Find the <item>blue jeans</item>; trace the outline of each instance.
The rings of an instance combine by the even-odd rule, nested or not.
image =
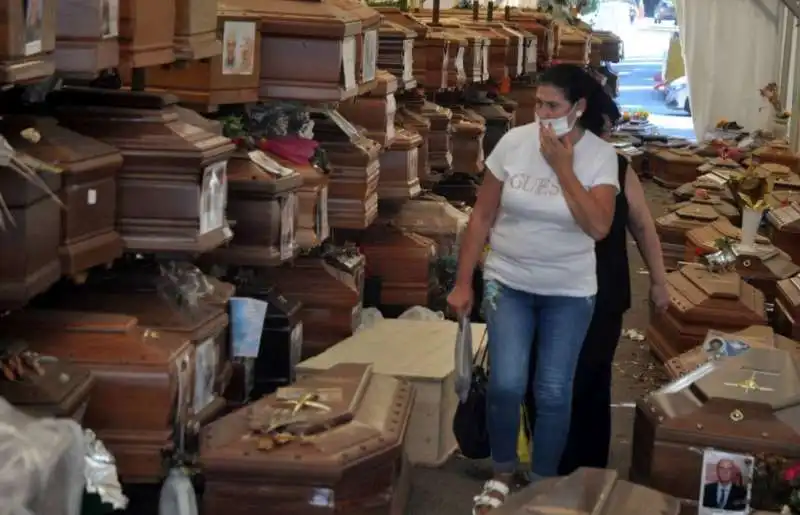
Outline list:
[[[532,389],[537,409],[533,440],[532,471],[535,476],[544,477],[556,476],[570,427],[573,381],[580,351],[594,311],[594,297],[575,297],[536,295],[513,289],[490,279],[484,286],[484,312],[487,323],[490,372],[489,376],[487,421],[495,473],[513,473],[517,465],[517,441],[520,422],[520,412],[529,384]],[[538,342],[536,349],[536,369],[532,384],[529,383],[529,366],[535,334]]]

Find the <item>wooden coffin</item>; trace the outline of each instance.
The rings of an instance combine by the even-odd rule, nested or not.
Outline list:
[[[736,332],[726,333],[714,329],[709,330],[702,344],[666,362],[665,367],[671,378],[676,379],[688,374],[709,362],[727,358],[730,350],[720,348],[720,340],[744,343],[751,348],[776,348],[785,350],[790,353],[797,354],[799,346],[795,341],[775,333],[771,326],[752,326]]]
[[[417,176],[422,186],[428,185],[434,180],[434,176],[432,175],[429,160],[429,140],[431,129],[431,123],[429,119],[416,112],[412,111],[405,107],[400,106],[396,114],[396,124],[408,130],[419,134],[422,140],[417,153]]]
[[[0,193],[10,215],[3,217],[6,225],[0,232],[0,310],[21,308],[33,297],[45,291],[61,277],[61,265],[59,259],[59,248],[61,241],[62,208],[54,198],[61,190],[62,174],[42,172],[38,175],[49,192],[7,168],[0,168]]]
[[[448,23],[445,21],[442,25],[446,27],[448,33],[466,42],[463,52],[463,63],[465,79],[467,83],[479,83],[488,80],[489,75],[488,70],[488,60],[483,59],[488,55],[488,49],[490,44],[489,40],[478,32],[468,28],[464,27],[459,23]],[[453,65],[460,65],[460,61],[457,59],[453,61]],[[457,50],[461,51],[460,43]]]
[[[516,82],[512,84],[511,90],[506,96],[518,103],[515,113],[515,125],[524,125],[536,121],[536,85],[526,82]]]
[[[362,31],[362,22],[356,14],[331,1],[309,3],[298,0],[277,0],[266,2],[259,0],[233,0],[225,6],[232,11],[242,11],[258,16],[261,20],[261,59],[257,66],[260,70],[259,93],[261,99],[277,98],[291,100],[337,102],[357,95],[360,81],[358,63],[359,50],[358,39]]]
[[[343,365],[301,380],[291,387],[283,389],[227,416],[212,425],[205,433],[202,452],[205,481],[203,508],[207,514],[254,515],[263,512],[263,507],[302,515],[318,513],[323,505],[329,511],[368,511],[377,515],[396,515],[404,512],[409,492],[409,469],[403,447],[414,397],[412,388],[407,382],[374,372],[369,365]]]
[[[736,271],[745,280],[763,292],[767,302],[773,302],[777,292],[776,283],[781,280],[786,279],[800,272],[800,267],[793,263],[790,257],[772,244],[767,238],[757,235],[757,244],[752,248],[743,247],[739,243],[741,236],[741,230],[722,218],[704,227],[688,231],[684,261],[689,262],[697,261],[699,256],[718,251],[716,243],[722,239],[734,243],[733,247],[737,257],[736,264]]]
[[[306,165],[291,165],[302,177],[303,183],[297,191],[298,207],[298,217],[296,233],[297,244],[301,251],[306,251],[317,247],[330,236],[330,228],[328,214],[328,202],[329,180],[319,167],[310,163]]]
[[[297,193],[303,182],[303,178],[298,172],[279,163],[273,156],[261,151],[252,151],[248,153],[238,153],[229,160],[227,169],[228,185],[227,216],[235,226],[233,238],[226,246],[217,248],[207,255],[210,262],[227,265],[260,267],[277,265],[294,259],[300,250],[296,239],[299,209]]]
[[[492,511],[498,515],[552,514],[575,515],[589,513],[596,515],[639,515],[643,513],[650,513],[662,515],[678,515],[682,512],[679,500],[665,494],[624,480],[616,470],[581,468],[566,477],[549,478],[531,485],[517,493],[511,495],[503,505]]]
[[[795,275],[794,277],[778,281],[773,316],[773,322],[774,326],[779,333],[787,337],[795,339],[800,338],[800,276]]]
[[[663,187],[672,188],[676,188],[687,182],[692,182],[697,178],[698,174],[697,168],[705,163],[705,159],[699,156],[690,150],[684,149],[665,149],[654,151],[649,160],[650,170],[654,181]]]
[[[111,263],[122,254],[123,246],[119,235],[115,230],[115,223],[117,199],[117,173],[123,162],[120,152],[112,146],[61,127],[52,118],[6,117],[3,121],[2,134],[15,148],[60,169],[62,185],[59,196],[65,207],[61,215],[59,255],[62,275],[74,275],[98,265]],[[21,131],[27,128],[34,128],[40,137],[38,143],[32,143],[21,136]]]
[[[395,76],[383,70],[379,70],[376,77],[376,87],[369,93],[339,104],[338,111],[347,120],[353,124],[364,129],[364,135],[384,147],[391,145],[395,138],[395,115],[397,108],[394,94],[397,89],[397,80]]]
[[[63,302],[57,302],[49,307],[61,310],[70,310],[95,313],[119,314],[134,317],[144,326],[163,334],[190,341],[194,348],[193,392],[189,409],[194,420],[202,425],[219,415],[226,405],[222,396],[230,377],[229,352],[227,344],[228,313],[225,309],[202,302],[190,309],[167,301],[161,294],[154,291],[111,293],[87,288],[68,296],[62,296]]]
[[[679,201],[685,201],[700,196],[701,192],[705,192],[710,196],[715,196],[729,203],[735,204],[736,202],[730,189],[727,185],[732,173],[735,169],[716,167],[710,167],[710,169],[698,177],[694,181],[688,182],[673,190],[673,196]],[[699,167],[699,171],[703,171],[704,165]]]
[[[797,192],[800,188],[800,176],[793,173],[787,175],[781,176],[774,175],[770,177],[770,183],[772,191],[778,192],[783,191]],[[783,166],[781,165],[771,165],[774,166]]]
[[[763,453],[796,461],[800,456],[800,439],[794,414],[797,408],[797,394],[800,384],[796,358],[781,349],[752,348],[743,354],[710,363],[654,392],[637,402],[634,426],[632,463],[630,473],[631,480],[679,498],[690,508],[697,508],[704,449],[753,455]],[[749,506],[758,509],[760,500],[754,495]]]
[[[448,42],[448,48],[447,61],[445,65],[446,76],[445,81],[445,88],[461,88],[467,84],[470,80],[465,64],[468,60],[467,54],[471,47],[471,41],[470,36],[474,33],[460,30],[459,24],[447,23],[447,20],[438,25],[433,25],[429,20],[425,20],[431,28],[431,37],[442,38]]]
[[[792,203],[800,202],[800,192],[796,192],[791,190],[782,190],[778,191],[773,191],[767,194],[764,198],[764,200],[769,210],[777,209],[782,207],[786,207]]]
[[[452,171],[472,175],[478,175],[483,172],[485,155],[483,147],[483,142],[486,131],[486,123],[482,117],[470,109],[454,108],[453,113],[452,134],[453,156]]]
[[[436,183],[433,189],[434,194],[444,197],[449,201],[459,205],[472,206],[476,203],[480,177],[459,172],[455,172],[447,176]]]
[[[29,2],[5,2],[0,5],[1,16],[4,24],[3,30],[4,36],[0,45],[0,83],[4,84],[23,83],[45,78],[51,75],[55,69],[54,51],[56,35],[56,13],[60,0],[33,0]]]
[[[217,53],[208,59],[185,62],[178,66],[154,67],[147,70],[146,81],[146,88],[151,91],[164,91],[176,95],[180,102],[204,111],[215,111],[221,105],[257,102],[258,97],[261,57],[261,34],[258,28],[259,19],[251,15],[221,10],[218,13],[216,33],[212,32],[213,42],[220,38],[223,42],[223,50],[221,55]],[[189,0],[180,0],[180,3],[190,3]]]
[[[379,153],[381,146],[365,136],[337,111],[328,109],[322,109],[311,112],[315,125],[314,131],[315,139],[326,152],[329,164],[328,218],[331,228],[352,229],[365,229],[377,218],[377,193],[380,171]]]
[[[504,23],[494,22],[487,22],[486,25],[494,29],[507,36],[509,41],[506,57],[506,63],[510,78],[515,78],[524,74],[525,68],[525,54],[526,38],[524,34],[518,31],[510,25]]]
[[[439,176],[444,173],[451,170],[453,161],[451,132],[452,128],[451,122],[453,115],[451,110],[420,98],[406,99],[404,103],[405,108],[426,118],[430,123],[430,131],[428,137],[428,161],[432,172]]]
[[[378,34],[379,40],[377,63],[378,70],[384,70],[393,75],[397,79],[398,89],[407,90],[415,88],[417,84],[414,74],[414,42],[417,37],[417,32],[387,19],[382,19]]]
[[[605,62],[618,63],[622,59],[623,53],[623,43],[620,37],[609,31],[593,31],[592,35],[600,40],[600,59]]]
[[[57,14],[55,60],[56,69],[60,75],[81,78],[93,79],[100,71],[119,66],[119,21],[120,17],[119,0],[59,0]]]
[[[452,430],[452,417],[459,402],[454,389],[455,374],[453,358],[457,324],[450,321],[427,321],[384,319],[372,326],[364,329],[323,353],[299,364],[298,371],[301,375],[332,371],[346,363],[372,364],[376,373],[385,374],[406,380],[414,385],[416,400],[409,421],[406,449],[411,463],[420,465],[437,466],[445,462],[457,447]],[[472,336],[475,352],[485,330],[484,324],[471,324]]]
[[[550,65],[555,53],[556,32],[559,28],[558,24],[553,23],[552,17],[544,13],[530,12],[524,12],[514,8],[509,14],[512,22],[521,28],[535,35],[537,42],[536,46],[537,56],[537,69],[544,69]]]
[[[436,254],[438,258],[457,255],[457,244],[468,222],[469,215],[453,206],[444,198],[430,193],[426,193],[420,197],[396,206],[386,206],[386,210],[382,207],[382,217],[390,221],[391,225],[400,229],[418,234],[432,240],[436,245]]]
[[[31,350],[23,341],[0,343],[0,369],[2,373],[0,380],[0,396],[27,414],[38,417],[71,418],[80,424],[85,414],[94,380],[89,370],[75,365],[67,360],[62,361],[55,357],[41,355]]]
[[[383,15],[384,19],[390,21],[416,33],[413,49],[413,74],[419,85],[423,88],[437,90],[447,87],[447,65],[449,58],[449,41],[443,37],[434,35],[432,30],[422,20],[411,14],[394,7],[381,7],[376,9]]]
[[[508,55],[511,44],[511,38],[505,30],[498,27],[491,27],[481,23],[465,23],[464,27],[475,31],[485,38],[486,41],[483,52],[482,57],[484,64],[484,71],[488,71],[489,78],[499,84],[508,79],[510,75],[508,65],[509,59]]]
[[[665,265],[669,269],[675,269],[685,256],[686,233],[690,230],[703,227],[721,217],[711,204],[697,204],[688,202],[683,206],[655,219],[655,225],[661,244]]]
[[[800,206],[795,202],[790,202],[789,204],[767,211],[767,234],[772,244],[788,254],[794,262],[800,262],[800,237],[797,236],[800,232]]]
[[[229,33],[224,35],[223,41],[225,45],[224,50],[217,35],[218,26],[217,5],[216,0],[175,0],[174,48],[176,59],[191,61],[211,58],[226,53],[226,63],[231,51],[242,54],[233,58],[241,60],[240,66],[245,66],[247,62],[252,69],[253,56],[257,42],[252,26],[248,24],[244,27],[233,27],[229,25]],[[237,33],[242,30],[241,34]]]
[[[591,47],[591,35],[579,29],[579,28],[561,24],[560,44],[554,56],[559,62],[568,63],[580,66],[585,66],[589,64]]]
[[[470,106],[470,110],[474,112],[484,120],[485,126],[485,134],[483,138],[483,152],[485,156],[489,155],[499,141],[511,128],[515,126],[515,108],[513,113],[508,111],[498,101],[491,103],[476,103]]]
[[[381,200],[397,200],[415,198],[421,191],[418,174],[418,157],[422,142],[422,138],[418,133],[403,129],[398,129],[394,141],[380,155],[380,177],[378,187],[378,194]]]
[[[800,157],[792,151],[790,147],[784,142],[773,142],[769,144],[753,150],[752,157],[760,163],[773,163],[787,166],[794,174],[800,174]]]
[[[667,275],[667,286],[670,297],[670,304],[665,312],[651,311],[647,335],[651,350],[663,363],[702,343],[709,328],[729,332],[766,323],[764,294],[745,282],[734,272],[714,274],[699,265],[687,265]]]
[[[302,355],[304,359],[316,355],[342,340],[353,334],[360,325],[364,279],[364,257],[357,253],[333,256],[327,258],[315,257],[300,257],[290,266],[265,270],[265,278],[273,284],[286,296],[302,303],[301,319],[303,324],[303,344]]]
[[[136,319],[128,316],[56,311],[26,311],[15,312],[1,321],[2,333],[8,337],[23,339],[33,351],[69,361],[90,370],[95,380],[82,425],[94,431],[114,455],[120,479],[127,483],[157,483],[163,479],[165,459],[177,450],[179,435],[183,432],[192,433],[194,426],[189,423],[189,407],[192,397],[194,359],[193,348],[189,342],[170,334],[139,327]]]
[[[127,70],[134,68],[141,68],[162,65],[172,63],[175,59],[174,36],[176,21],[176,4],[178,0],[119,0],[120,5],[119,43],[121,67]]]
[[[175,97],[141,93],[77,88],[62,90],[53,95],[58,105],[59,121],[68,128],[100,140],[119,149],[125,161],[118,175],[117,229],[121,234],[127,251],[144,253],[173,252],[199,254],[214,249],[230,238],[230,231],[225,217],[226,189],[226,162],[235,147],[227,138],[212,134],[182,121],[173,107]]]

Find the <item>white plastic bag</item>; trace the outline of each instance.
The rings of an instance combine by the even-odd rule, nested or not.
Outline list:
[[[463,316],[459,321],[455,347],[455,391],[461,403],[466,402],[469,392],[471,383],[473,362],[472,349],[472,340],[471,325],[469,317]]]
[[[444,313],[437,311],[433,311],[426,307],[422,306],[414,306],[409,308],[397,318],[401,320],[412,320],[427,321],[444,320],[445,318]]]
[[[174,467],[170,471],[161,489],[159,503],[159,515],[198,515],[198,510],[195,492],[191,480],[183,469],[179,467]]]

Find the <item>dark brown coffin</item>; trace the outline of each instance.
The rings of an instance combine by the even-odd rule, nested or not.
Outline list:
[[[795,339],[800,338],[800,274],[793,277],[778,281],[773,316],[773,322],[776,329],[779,333],[787,337]]]
[[[672,188],[676,188],[685,183],[693,181],[698,177],[698,167],[705,163],[705,159],[688,149],[663,149],[653,153],[650,158],[650,168],[654,181],[663,187]]]
[[[800,262],[800,206],[795,202],[790,201],[776,209],[772,209],[766,213],[766,218],[768,223],[767,230],[767,234],[773,244],[785,252],[796,262]]]
[[[78,132],[98,139],[119,149],[124,159],[118,182],[117,229],[121,234],[127,251],[143,253],[203,253],[218,247],[232,235],[225,219],[226,187],[226,164],[235,147],[226,137],[216,135],[182,121],[174,107],[176,99],[169,95],[78,88],[61,90],[53,95],[59,106],[59,119],[62,124]]]
[[[205,429],[202,441],[202,462],[205,479],[203,506],[205,514],[252,515],[263,513],[265,505],[276,511],[301,515],[316,514],[322,511],[379,515],[403,515],[409,488],[409,471],[403,449],[403,445],[413,402],[413,391],[410,384],[390,376],[374,373],[370,365],[343,364],[299,380],[294,386],[281,390],[219,420]],[[319,394],[319,401],[331,410],[320,414],[307,406],[299,412],[306,420],[285,426],[282,432],[294,435],[295,440],[268,450],[258,449],[268,439],[253,433],[269,423],[271,413],[291,407],[278,398],[296,399],[305,394]]]

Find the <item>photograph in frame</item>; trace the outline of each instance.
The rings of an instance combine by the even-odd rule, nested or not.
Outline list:
[[[225,21],[223,30],[222,75],[252,75],[255,67],[255,58],[256,26],[255,22],[231,21]]]
[[[119,33],[119,5],[118,0],[100,0],[100,6],[102,26],[102,38],[106,39],[118,37]]]
[[[24,32],[24,56],[30,56],[42,52],[43,20],[43,0],[23,0]]]
[[[698,508],[698,515],[720,515],[749,514],[754,460],[753,456],[708,449],[703,452],[703,462],[699,487]]]

